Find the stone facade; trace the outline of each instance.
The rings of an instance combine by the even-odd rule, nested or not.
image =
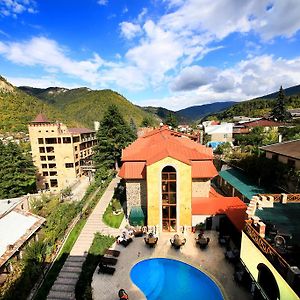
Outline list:
[[[138,206],[146,209],[147,203],[147,191],[146,182],[145,180],[141,180],[135,179],[137,180],[126,180],[126,189],[127,209],[127,214],[129,215],[131,207]]]
[[[193,179],[192,182],[192,197],[209,197],[209,194],[211,183],[209,179]]]

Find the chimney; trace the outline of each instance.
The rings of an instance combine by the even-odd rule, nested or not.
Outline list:
[[[94,121],[94,127],[95,131],[98,131],[100,126],[100,122],[98,121]]]

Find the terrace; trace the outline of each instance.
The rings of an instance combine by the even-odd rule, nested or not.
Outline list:
[[[207,274],[218,284],[224,296],[224,299],[241,299],[246,300],[251,299],[251,295],[242,287],[237,284],[234,280],[234,266],[227,261],[224,254],[226,250],[219,245],[218,240],[218,233],[215,231],[208,231],[204,234],[211,239],[207,248],[203,250],[196,246],[195,240],[197,234],[188,232],[184,233],[187,240],[185,245],[178,250],[171,247],[170,240],[174,234],[168,233],[162,233],[159,237],[156,247],[152,248],[146,246],[143,238],[134,238],[134,240],[127,248],[117,245],[114,248],[121,251],[114,275],[100,274],[97,273],[98,267],[94,274],[92,283],[93,293],[93,299],[105,300],[117,298],[117,293],[121,288],[125,289],[128,294],[130,299],[145,299],[145,297],[141,292],[134,284],[131,280],[130,275],[131,268],[138,262],[145,259],[158,257],[167,258],[171,258],[177,260],[182,261],[195,267]]]

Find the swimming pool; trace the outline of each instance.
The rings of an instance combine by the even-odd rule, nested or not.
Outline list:
[[[148,300],[180,300],[197,300],[201,299],[210,300],[222,300],[224,299],[219,288],[211,278],[204,273],[192,266],[177,260],[162,258],[154,258],[141,261],[134,265],[130,272],[130,276],[132,280],[144,294]]]

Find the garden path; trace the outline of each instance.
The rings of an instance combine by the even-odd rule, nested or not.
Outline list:
[[[66,261],[51,289],[47,297],[48,300],[60,300],[75,299],[75,287],[82,269],[82,265],[86,257],[94,238],[94,234],[97,232],[107,235],[111,235],[116,236],[120,234],[120,230],[112,228],[103,223],[102,217],[109,203],[113,196],[115,187],[119,184],[120,178],[116,177],[111,182],[91,214],[88,218],[86,223],[72,249],[69,256]]]

